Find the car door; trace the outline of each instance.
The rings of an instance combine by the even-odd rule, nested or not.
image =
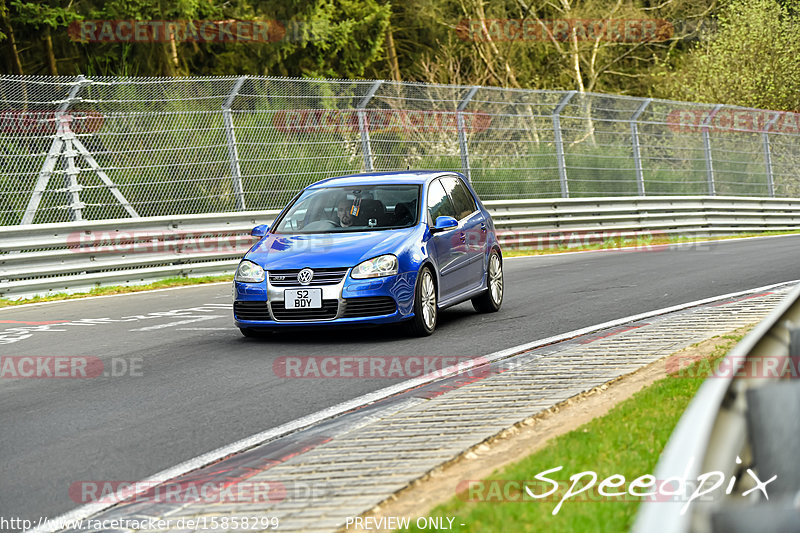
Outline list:
[[[485,264],[487,253],[487,230],[485,217],[479,209],[470,191],[458,176],[442,177],[441,181],[454,207],[464,243],[464,255],[459,259],[464,263],[458,267],[460,272],[456,289],[471,290],[481,286],[484,280]]]
[[[459,266],[463,263],[463,259],[466,254],[466,245],[461,238],[462,232],[459,226],[448,230],[433,232],[430,243],[439,271],[439,301],[445,300],[454,295],[458,289],[459,279]],[[427,199],[428,220],[429,226],[432,229],[438,216],[450,216],[455,218],[456,213],[450,198],[439,179],[431,182],[428,188]]]

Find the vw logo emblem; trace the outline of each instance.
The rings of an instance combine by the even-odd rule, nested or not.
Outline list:
[[[308,285],[312,281],[314,274],[313,270],[309,268],[303,268],[297,275],[297,281],[302,285]]]

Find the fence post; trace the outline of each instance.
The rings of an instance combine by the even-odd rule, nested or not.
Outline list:
[[[569,193],[562,136],[560,121],[560,114],[563,109],[569,102],[576,93],[576,91],[570,91],[564,96],[555,109],[552,116],[557,162],[561,188],[561,195],[564,199],[569,197]]]
[[[76,79],[67,97],[56,110],[54,117],[56,128],[56,134],[52,144],[41,169],[31,197],[22,218],[21,225],[32,224],[42,198],[65,144],[64,139],[66,133],[71,131],[66,121],[62,119],[73,102],[78,100],[77,96],[83,85],[87,80],[80,74]],[[82,220],[80,200],[78,196],[79,190],[76,179],[74,188],[72,182],[76,174],[70,174],[69,168],[65,183],[67,192],[68,202],[73,220]],[[77,202],[73,201],[77,198]]]
[[[246,209],[243,186],[241,176],[241,171],[235,134],[231,108],[234,101],[247,77],[246,75],[238,78],[229,94],[222,105],[222,109],[228,152],[230,161],[232,185],[235,197],[236,209],[242,211]]]
[[[78,182],[77,177],[80,171],[74,162],[79,153],[75,148],[73,142],[74,132],[64,136],[64,155],[66,159],[65,164],[65,187],[67,190],[67,199],[73,221],[83,221],[82,210],[85,205],[80,199],[80,192],[82,189]],[[66,128],[70,128],[71,120],[63,116],[60,120],[67,122]],[[58,128],[65,128],[60,123]]]
[[[708,186],[708,194],[715,197],[716,191],[714,177],[713,163],[710,143],[709,128],[711,122],[715,116],[722,107],[722,104],[717,104],[705,119],[701,125],[702,127],[702,134],[706,166],[706,171]]]
[[[462,171],[466,177],[468,182],[471,182],[471,170],[469,160],[469,156],[463,114],[464,110],[476,93],[480,87],[478,86],[473,86],[465,97],[460,103],[457,108],[457,124],[462,166]]]
[[[772,162],[770,141],[768,132],[780,116],[780,112],[776,112],[774,116],[767,122],[762,132],[762,141],[764,153],[766,173],[768,194],[771,197],[775,197],[774,179]]]
[[[359,129],[361,135],[362,149],[364,159],[365,171],[372,171],[373,167],[371,150],[371,146],[368,123],[366,117],[365,108],[382,84],[383,80],[379,80],[373,83],[373,84],[368,92],[358,105],[357,110]]]
[[[652,98],[646,98],[631,118],[632,147],[637,183],[638,196],[645,196],[645,192],[643,174],[643,170],[641,160],[638,125],[637,121],[641,115],[652,101]]]

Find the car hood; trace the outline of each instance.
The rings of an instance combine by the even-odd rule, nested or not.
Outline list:
[[[319,234],[270,234],[266,236],[247,253],[246,259],[256,262],[266,269],[297,269],[306,267],[321,268],[352,267],[365,260],[387,253],[398,254],[405,246],[409,238],[417,231],[416,227],[402,229],[345,233]]]

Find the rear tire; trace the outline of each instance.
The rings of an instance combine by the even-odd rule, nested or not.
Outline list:
[[[498,252],[492,251],[489,258],[489,267],[487,273],[487,290],[478,296],[474,297],[471,301],[475,310],[480,313],[487,313],[496,312],[500,309],[503,299],[503,291],[504,287],[502,261]]]
[[[438,318],[438,313],[436,288],[432,271],[429,267],[423,267],[417,277],[414,299],[414,315],[412,319],[407,322],[406,326],[408,334],[413,336],[420,337],[429,336],[434,332]]]

